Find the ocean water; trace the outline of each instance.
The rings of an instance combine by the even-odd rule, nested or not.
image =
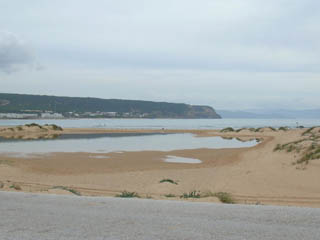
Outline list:
[[[170,129],[222,129],[228,127],[238,128],[249,127],[267,127],[265,126],[278,127],[285,126],[293,128],[301,125],[305,127],[320,126],[320,119],[58,119],[53,120],[49,119],[45,119],[41,120],[0,120],[0,126],[24,125],[25,124],[34,122],[40,124],[55,124],[67,128],[101,128],[124,129],[163,129],[161,128]]]
[[[259,143],[255,140],[243,142],[236,139],[224,139],[220,137],[196,137],[195,135],[188,133],[180,133],[176,134],[141,134],[137,135],[123,134],[112,134],[99,136],[100,134],[89,134],[89,138],[84,134],[79,137],[72,137],[62,138],[42,140],[11,140],[1,139],[0,148],[0,153],[8,154],[9,155],[17,153],[26,155],[31,154],[39,154],[57,152],[78,152],[105,153],[116,152],[120,153],[124,151],[149,151],[153,150],[158,151],[169,151],[183,149],[191,149],[208,148],[212,149],[229,148],[239,148],[256,146],[255,145]]]

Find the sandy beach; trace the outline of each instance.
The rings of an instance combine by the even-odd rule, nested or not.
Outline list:
[[[68,189],[74,189],[82,195],[93,196],[114,196],[125,190],[138,193],[141,197],[157,199],[179,199],[187,201],[194,201],[219,202],[219,199],[209,193],[225,192],[231,194],[236,203],[282,205],[320,207],[320,160],[300,161],[312,144],[318,144],[320,132],[319,128],[305,129],[273,130],[269,128],[259,129],[255,131],[247,129],[237,131],[203,130],[173,130],[93,129],[80,129],[72,128],[61,131],[50,129],[44,133],[48,138],[56,134],[110,133],[192,133],[201,138],[217,136],[228,137],[236,137],[243,140],[254,139],[261,139],[260,143],[253,147],[245,148],[219,149],[182,149],[171,151],[149,151],[98,153],[80,152],[73,153],[59,152],[47,154],[38,154],[27,158],[0,154],[0,190],[33,192],[61,194],[73,194]],[[201,159],[201,164],[173,163],[164,162],[165,156],[173,156]],[[41,133],[35,128],[20,130],[19,136],[23,135],[23,139],[34,139]],[[200,192],[205,197],[190,199],[179,198],[184,193],[188,193],[194,191]],[[7,131],[3,126],[0,130],[0,136],[13,138],[19,134],[13,130]],[[159,183],[164,179],[173,179],[177,184],[167,182]]]

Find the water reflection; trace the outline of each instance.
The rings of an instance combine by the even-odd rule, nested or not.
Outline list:
[[[49,135],[49,134],[38,135],[33,137],[31,136],[9,136],[8,138],[4,137],[0,137],[0,143],[3,142],[22,141],[30,140],[34,141],[55,140],[65,140],[86,139],[96,139],[109,137],[107,138],[128,137],[148,136],[153,135],[162,135],[175,134],[173,133],[84,133],[82,134],[53,134]]]

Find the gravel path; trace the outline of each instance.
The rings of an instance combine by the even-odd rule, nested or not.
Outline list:
[[[49,239],[56,240],[71,239],[78,240],[87,239],[94,240],[113,239],[117,240],[128,239],[158,240],[197,239],[201,240],[210,239],[220,239],[236,240],[254,239],[261,240],[265,239],[276,240],[286,239],[291,240],[320,239],[320,209],[285,207],[237,205],[230,205],[206,203],[196,203],[172,201],[162,201],[138,199],[130,199],[45,195],[25,193],[0,192],[0,240],[45,240]]]

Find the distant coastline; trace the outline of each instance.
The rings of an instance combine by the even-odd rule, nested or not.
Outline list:
[[[278,109],[255,109],[243,111],[229,110],[225,110],[219,109],[221,110],[216,110],[219,115],[223,118],[236,119],[300,119],[298,118],[303,119],[303,118],[308,119],[319,119],[320,117],[320,109],[312,109],[300,110]]]
[[[198,118],[211,119],[217,119],[222,118],[211,106],[192,105],[181,103],[158,102],[137,100],[109,99],[74,97],[63,97],[39,95],[15,94],[0,93],[0,118],[5,119],[51,119],[74,118],[141,118],[160,119],[164,118],[181,119],[194,119]]]

